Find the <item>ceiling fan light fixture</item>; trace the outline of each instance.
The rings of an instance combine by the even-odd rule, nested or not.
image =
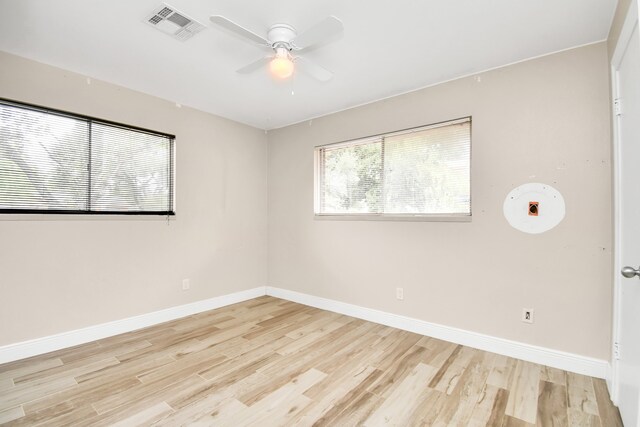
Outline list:
[[[291,77],[294,71],[294,65],[293,61],[286,48],[276,48],[276,56],[270,61],[269,66],[271,73],[275,76],[281,79],[285,79]]]
[[[332,79],[333,73],[309,60],[299,54],[317,48],[334,40],[343,33],[343,24],[339,19],[333,16],[329,16],[319,23],[300,34],[291,25],[284,23],[276,23],[270,27],[266,37],[260,35],[239,25],[225,17],[220,15],[211,15],[210,19],[211,23],[227,32],[231,32],[249,42],[262,48],[270,48],[275,52],[275,56],[265,56],[235,71],[240,74],[248,74],[268,65],[270,73],[276,78],[283,80],[291,77],[298,70],[322,82]],[[294,51],[296,56],[291,56]]]

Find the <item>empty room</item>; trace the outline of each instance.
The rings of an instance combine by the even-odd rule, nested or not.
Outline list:
[[[559,426],[640,427],[640,63],[639,0],[324,0],[173,0],[168,3],[157,0],[0,0],[0,425],[23,426]]]

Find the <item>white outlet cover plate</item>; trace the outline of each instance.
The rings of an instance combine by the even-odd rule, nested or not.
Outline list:
[[[565,216],[565,204],[564,199],[560,192],[548,184],[536,183],[527,183],[513,189],[507,196],[504,201],[503,210],[504,215],[510,225],[516,229],[523,232],[533,234],[539,234],[550,230],[559,224]],[[529,202],[538,202],[538,216],[533,216],[529,215]]]

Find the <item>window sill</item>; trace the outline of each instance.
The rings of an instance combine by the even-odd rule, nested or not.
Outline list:
[[[472,214],[466,215],[410,215],[358,214],[314,214],[314,220],[326,220],[349,221],[397,221],[402,222],[406,221],[415,222],[472,222]]]
[[[142,214],[131,215],[123,214],[65,214],[51,213],[45,214],[41,213],[35,214],[29,214],[17,213],[15,214],[0,214],[0,222],[5,221],[128,221],[132,220],[137,221],[175,221],[176,215],[171,215],[167,217],[166,215]]]

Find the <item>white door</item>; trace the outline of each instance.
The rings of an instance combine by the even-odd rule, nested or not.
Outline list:
[[[618,278],[616,282],[617,295],[615,308],[616,324],[615,334],[619,352],[619,359],[615,366],[614,388],[617,385],[617,402],[625,427],[640,426],[640,277],[632,270],[640,270],[640,36],[638,26],[638,16],[637,1],[634,2],[613,59],[612,68],[614,80],[614,96],[617,100],[615,109],[616,143],[616,196],[616,233],[617,245],[616,267]],[[621,272],[625,266],[626,277]]]

